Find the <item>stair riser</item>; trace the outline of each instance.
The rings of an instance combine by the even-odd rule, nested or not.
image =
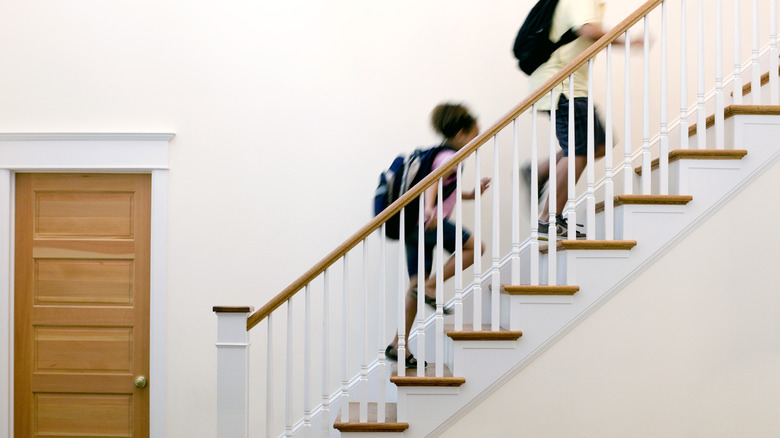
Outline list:
[[[548,323],[557,320],[556,313],[570,305],[574,302],[574,296],[514,296],[504,295],[502,298],[502,325],[512,330],[520,330],[524,327],[534,327],[543,326]]]
[[[566,255],[566,251],[556,251],[555,257],[556,273],[554,282],[550,281],[549,267],[550,263],[550,253],[540,254],[540,259],[539,278],[540,284],[547,285],[558,284],[556,285],[571,284],[575,283],[567,283],[566,273],[567,271],[566,266],[567,260]]]
[[[398,407],[398,417],[400,422],[408,422],[409,414],[417,411],[421,408],[415,405],[415,400],[435,397],[439,400],[443,399],[454,398],[459,395],[460,391],[459,387],[415,387],[411,386],[407,387],[398,387],[399,402]],[[413,418],[415,426],[419,425],[417,416]]]

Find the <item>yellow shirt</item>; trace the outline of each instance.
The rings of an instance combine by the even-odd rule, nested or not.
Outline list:
[[[601,27],[606,3],[602,0],[560,0],[557,6],[553,17],[550,35],[550,40],[556,42],[568,29],[573,28],[576,33],[582,26],[588,23]],[[580,37],[574,41],[560,48],[554,52],[549,60],[532,73],[529,79],[530,92],[535,91],[590,46],[594,41]],[[587,63],[574,73],[574,97],[587,97],[588,70]],[[556,88],[554,100],[557,109],[558,97],[562,91],[568,99],[569,87],[568,78],[562,85]],[[537,110],[550,110],[550,99],[549,95],[542,98],[537,105]]]

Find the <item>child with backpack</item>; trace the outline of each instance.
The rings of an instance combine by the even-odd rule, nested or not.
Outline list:
[[[539,0],[524,23],[515,41],[514,50],[521,69],[529,75],[529,88],[533,93],[606,33],[602,26],[606,0]],[[588,99],[588,66],[584,65],[572,74],[574,95],[569,97],[569,79],[565,80],[562,86],[555,89],[555,132],[561,149],[553,158],[556,169],[556,181],[551,182],[551,190],[556,190],[555,227],[551,230],[549,195],[539,217],[538,228],[540,239],[548,239],[550,233],[556,234],[558,239],[568,239],[568,222],[562,214],[568,198],[568,163],[573,154],[576,182],[587,165]],[[594,158],[599,159],[605,155],[606,133],[598,114],[594,112]],[[549,180],[550,158],[538,164],[538,196],[542,197],[542,190]],[[569,105],[574,107],[574,145],[569,145]],[[550,114],[552,105],[549,98],[543,98],[537,105],[537,110]],[[526,161],[521,170],[525,181],[530,187],[531,181],[531,163]],[[575,238],[580,239],[587,237],[572,224]],[[633,38],[632,45],[645,44],[641,38]],[[612,44],[624,44],[619,39]]]
[[[429,152],[425,157],[417,175],[410,176],[407,172],[397,176],[419,181],[449,160],[459,150],[465,146],[479,134],[479,128],[477,122],[464,105],[445,103],[435,107],[431,115],[431,120],[434,130],[444,137],[443,145],[421,152]],[[413,201],[407,208],[405,215],[405,233],[404,240],[407,258],[407,269],[410,279],[410,285],[405,302],[405,333],[407,341],[417,312],[418,257],[419,231],[418,221],[419,211],[414,206],[419,205],[419,201]],[[435,308],[436,275],[431,275],[434,248],[437,242],[437,217],[436,219],[438,185],[434,184],[425,191],[424,219],[425,217],[424,246],[425,286],[424,297],[426,304]],[[443,248],[451,254],[455,252],[457,239],[461,239],[463,245],[462,252],[464,269],[474,262],[474,239],[468,231],[463,229],[461,235],[457,236],[455,225],[448,219],[454,208],[456,199],[455,189],[456,175],[454,170],[444,178],[444,198],[442,202],[443,220]],[[455,272],[455,259],[453,254],[443,265],[443,280],[451,278]],[[389,360],[397,361],[398,333],[387,348],[385,354]],[[407,348],[405,363],[407,367],[416,367],[417,361]],[[482,178],[480,186],[480,194],[490,186],[490,178]],[[463,200],[473,200],[477,194],[476,190],[462,193]],[[479,255],[485,251],[483,244]],[[418,213],[409,212],[410,207]]]

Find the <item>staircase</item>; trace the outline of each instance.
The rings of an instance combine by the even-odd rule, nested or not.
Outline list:
[[[616,241],[562,241],[557,256],[569,286],[530,286],[506,284],[502,286],[501,332],[447,330],[447,369],[460,378],[408,377],[389,377],[398,387],[397,417],[395,433],[399,436],[436,436],[457,421],[460,412],[467,411],[517,373],[597,309],[769,167],[780,159],[780,149],[767,140],[780,135],[780,107],[767,106],[758,110],[733,107],[739,114],[726,119],[727,131],[735,133],[728,143],[744,145],[747,150],[729,150],[709,154],[674,151],[670,153],[672,184],[669,189],[677,195],[647,197],[637,196],[617,196],[615,200],[617,220]],[[363,437],[374,426],[369,423],[363,426],[352,417],[352,422],[337,419],[335,426],[345,436]],[[502,277],[508,277],[508,266],[503,266]],[[523,257],[528,257],[529,245],[523,247]],[[487,278],[483,289],[488,291],[490,284]],[[603,220],[603,211],[597,215],[597,220]],[[541,263],[548,263],[545,255]]]
[[[683,120],[677,125],[678,134],[686,131],[690,148],[668,150],[662,143],[676,137],[666,132],[652,149],[646,136],[642,151],[635,151],[630,165],[619,169],[624,187],[650,189],[650,194],[625,193],[612,196],[612,180],[592,185],[576,202],[576,218],[593,217],[595,233],[589,240],[545,242],[530,237],[500,259],[494,254],[493,270],[475,273],[475,281],[449,304],[457,308],[455,324],[437,312],[426,319],[421,330],[408,341],[413,352],[430,363],[424,369],[399,372],[396,364],[387,365],[382,358],[363,362],[359,375],[342,377],[340,389],[323,395],[321,405],[311,410],[304,401],[303,420],[293,420],[290,382],[285,396],[286,436],[399,437],[441,436],[465,413],[469,412],[592,314],[779,159],[780,151],[772,141],[780,136],[780,105],[739,105],[731,92],[728,106],[719,108],[717,93],[699,101],[699,114],[707,103],[724,117],[699,118],[690,128]],[[234,413],[247,410],[246,382],[238,384],[229,377],[224,381],[241,393],[220,418],[220,436],[246,436],[246,418]],[[270,314],[285,302],[291,307],[293,295],[323,271],[327,279],[327,268],[316,267],[298,284],[293,284],[276,300],[248,318],[249,329],[268,314],[269,324],[268,344],[272,344]],[[735,80],[731,83],[749,100],[758,89],[764,103],[776,101],[768,75],[760,88]],[[249,309],[215,308],[219,316],[230,315],[239,326],[249,315]],[[233,354],[232,363],[245,364],[219,376],[248,374],[248,357]],[[634,23],[662,2],[650,1],[636,14]],[[225,340],[224,346],[248,345],[248,337]],[[777,56],[776,51],[764,52],[763,63],[778,71],[770,56]],[[398,200],[402,204],[416,198],[425,187]],[[426,187],[434,183],[441,175],[434,174],[419,184]],[[497,133],[490,130],[474,141],[483,143]],[[266,437],[281,435],[266,421]],[[370,231],[360,230],[355,240],[364,242]],[[268,369],[273,369],[273,347],[269,347]],[[614,33],[595,43],[603,48]],[[340,255],[327,258],[321,265],[331,265]],[[292,373],[288,345],[288,383]],[[225,425],[232,421],[241,423],[241,429]],[[380,335],[380,351],[389,337]],[[265,407],[281,405],[268,398]],[[273,377],[267,377],[267,387],[273,387]],[[303,400],[313,399],[312,394],[304,393]],[[436,353],[441,341],[444,355]],[[327,316],[323,316],[325,331],[327,337]],[[693,149],[704,143],[708,149]],[[417,343],[425,345],[422,355]],[[329,376],[327,366],[322,380]],[[443,363],[432,363],[440,356]],[[651,151],[657,158],[650,162]]]

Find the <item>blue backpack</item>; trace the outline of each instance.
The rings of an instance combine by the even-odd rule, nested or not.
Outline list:
[[[444,149],[453,149],[445,144],[427,149],[417,149],[407,156],[403,154],[396,157],[388,169],[379,175],[379,181],[374,197],[374,216],[378,215],[407,191],[419,182],[431,172],[434,159],[438,153]],[[419,210],[419,198],[405,206],[405,235],[409,235],[413,231],[418,222]],[[400,212],[392,216],[385,224],[385,235],[392,239],[400,239]],[[453,193],[456,187],[456,182],[444,186],[444,199]]]
[[[552,19],[559,0],[539,0],[529,13],[521,27],[516,37],[513,48],[514,55],[518,59],[519,67],[523,72],[529,75],[533,73],[536,69],[549,60],[555,50],[575,40],[579,36],[571,29],[567,30],[557,42],[553,43],[549,36],[552,25]]]

